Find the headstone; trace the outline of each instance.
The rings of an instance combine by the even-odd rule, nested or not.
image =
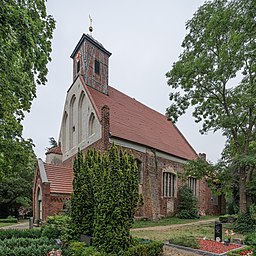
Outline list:
[[[215,233],[214,231],[215,237],[214,235],[215,241],[222,241],[222,224],[219,222],[215,222],[215,227],[214,229]]]
[[[92,244],[92,237],[88,235],[83,235],[83,233],[80,237],[80,241],[83,242],[84,242],[89,246],[93,245]]]

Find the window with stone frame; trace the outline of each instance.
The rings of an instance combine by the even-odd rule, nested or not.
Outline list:
[[[95,132],[95,115],[92,113],[90,116],[89,120],[88,133],[89,136],[93,135]]]
[[[95,73],[99,75],[100,75],[100,62],[99,61],[95,59],[94,68]]]
[[[196,196],[197,192],[197,179],[192,177],[188,177],[188,187],[192,190],[194,195]]]
[[[138,170],[138,178],[139,184],[142,184],[143,182],[142,166],[142,163],[139,159],[135,159]]]
[[[176,175],[172,173],[168,172],[163,172],[162,181],[162,192],[164,197],[174,197],[175,195],[175,187]]]

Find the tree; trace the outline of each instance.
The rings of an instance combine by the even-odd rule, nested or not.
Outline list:
[[[0,181],[0,217],[15,216],[19,216],[19,210],[22,208],[28,211],[31,210],[32,198],[32,189],[34,172],[35,168],[36,158],[32,148],[32,142],[24,140],[17,142],[13,140],[7,144],[0,141],[0,147],[4,153],[5,157],[5,173],[4,177]]]
[[[246,184],[255,170],[255,165],[246,161],[250,147],[255,143],[256,107],[256,66],[255,62],[256,56],[256,2],[252,0],[213,0],[205,3],[186,24],[187,34],[182,44],[184,50],[177,62],[173,64],[172,69],[167,73],[168,83],[173,90],[170,94],[171,106],[167,109],[169,119],[175,122],[190,106],[194,106],[193,115],[196,122],[202,122],[202,133],[220,130],[227,139],[227,143],[233,146],[230,155],[235,172],[239,179],[239,207],[241,212],[246,211],[249,203],[246,191]]]
[[[22,138],[22,127],[21,122],[24,117],[24,112],[30,110],[32,101],[36,96],[36,84],[46,84],[47,64],[50,60],[51,42],[52,35],[55,23],[52,17],[46,14],[45,0],[0,0],[0,18],[1,22],[0,29],[0,117],[0,141],[10,141]],[[2,148],[0,148],[0,164],[7,160],[3,155]],[[2,177],[6,169],[0,168]]]
[[[79,153],[74,163],[74,192],[71,198],[71,216],[75,231],[79,234],[93,235],[93,244],[99,251],[113,255],[121,254],[121,252],[127,250],[131,244],[130,229],[134,220],[134,216],[138,200],[138,170],[133,156],[119,149],[113,145],[108,151],[103,154],[92,150],[88,150],[84,159],[81,153]]]

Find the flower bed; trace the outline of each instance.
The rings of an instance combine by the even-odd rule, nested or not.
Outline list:
[[[197,249],[189,247],[187,247],[175,244],[167,243],[166,245],[168,246],[175,247],[180,249],[187,250],[196,254],[203,255],[212,255],[210,256],[217,255],[226,255],[226,253],[242,247],[242,245],[236,244],[232,244],[232,243],[228,245],[224,245],[224,243],[206,239],[198,239],[199,248]]]
[[[207,240],[199,239],[199,242],[200,250],[214,253],[216,254],[220,254],[228,252],[228,251],[236,249],[241,247],[241,245],[235,244],[224,245],[223,243],[214,241],[215,240]]]

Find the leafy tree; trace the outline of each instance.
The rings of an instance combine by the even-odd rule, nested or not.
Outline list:
[[[167,73],[168,83],[173,90],[170,94],[171,106],[167,109],[170,120],[177,121],[178,117],[185,113],[189,106],[194,106],[193,115],[196,122],[202,122],[201,133],[220,130],[227,139],[227,144],[229,144],[233,170],[238,178],[239,186],[239,207],[241,212],[245,212],[249,203],[246,191],[246,185],[255,169],[255,156],[248,155],[250,147],[255,143],[256,107],[256,67],[255,63],[256,55],[256,16],[256,2],[252,0],[215,0],[204,3],[186,25],[187,34],[182,44],[184,50],[177,62],[173,64],[172,69]]]
[[[33,178],[35,167],[36,158],[32,148],[32,142],[23,140],[17,142],[13,140],[8,144],[0,141],[0,146],[3,150],[5,158],[4,162],[6,167],[5,171],[5,175],[0,182],[0,217],[6,217],[10,215],[18,216],[19,210],[22,208],[27,211],[31,210],[32,198],[32,192]]]
[[[46,14],[45,0],[0,0],[0,18],[1,22],[0,29],[0,117],[0,142],[7,141],[7,143],[12,143],[12,140],[21,140],[22,136],[22,126],[21,122],[24,117],[24,112],[30,110],[32,101],[36,96],[36,84],[46,84],[47,64],[50,60],[51,42],[52,35],[55,23],[52,17]],[[6,158],[3,154],[3,148],[0,148],[0,162],[1,178],[9,168],[6,169]]]

